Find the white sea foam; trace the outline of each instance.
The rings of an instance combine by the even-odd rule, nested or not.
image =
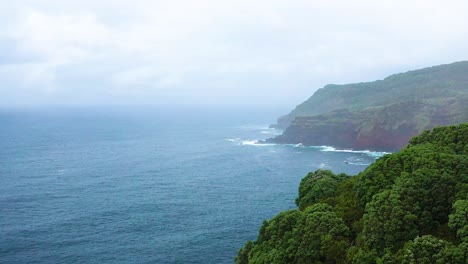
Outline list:
[[[318,146],[320,147],[320,151],[327,152],[335,152],[352,153],[356,153],[365,154],[374,157],[380,157],[387,154],[392,154],[388,152],[381,152],[366,150],[360,150],[342,149],[337,149],[333,147],[329,146]]]
[[[324,163],[320,163],[318,167],[321,169],[326,168],[329,166]]]
[[[364,159],[361,157],[349,157],[344,161],[346,164],[353,165],[367,166],[371,164],[367,161],[369,160]]]
[[[331,167],[328,164],[324,163],[314,163],[307,166],[309,166],[314,168],[323,169],[327,169]]]
[[[366,166],[370,165],[370,163],[364,163],[350,162],[345,162],[350,165]]]
[[[239,144],[237,145],[258,146],[278,146],[276,145],[288,146],[296,148],[310,148],[317,149],[323,152],[334,152],[349,153],[364,154],[376,158],[383,157],[381,156],[392,153],[388,152],[382,152],[366,150],[339,149],[331,146],[306,146],[301,143],[295,144],[286,144],[266,143],[262,143],[257,140],[248,140],[240,138],[228,138],[224,140],[231,142]],[[352,164],[355,165],[362,165],[360,164]]]
[[[270,143],[262,143],[258,141],[260,140],[247,140],[239,138],[228,138],[224,140],[235,143],[238,145],[256,146],[274,146],[278,144]]]
[[[245,140],[241,142],[240,141],[240,145],[257,145],[258,143],[258,141],[256,140]]]
[[[265,147],[266,146],[274,146],[278,144],[268,143],[261,143],[257,140],[245,140],[241,142],[240,145],[257,146]]]
[[[267,129],[269,130],[264,130],[260,131],[261,134],[272,135],[281,135],[282,133],[282,132],[275,129]]]
[[[272,130],[272,128],[270,128],[266,125],[244,125],[240,126],[235,127],[242,130]]]

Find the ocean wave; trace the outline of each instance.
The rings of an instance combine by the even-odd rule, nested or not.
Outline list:
[[[278,144],[268,143],[262,143],[258,141],[260,140],[246,140],[239,138],[229,138],[224,140],[231,142],[236,143],[239,145],[257,146],[273,146]]]
[[[327,152],[334,152],[353,153],[366,154],[366,155],[374,157],[380,157],[387,154],[392,154],[389,152],[382,152],[366,150],[361,150],[341,149],[337,149],[331,146],[316,146],[320,148],[320,151]]]
[[[318,167],[321,169],[328,168],[329,166],[328,165],[324,163],[320,163]]]
[[[245,140],[241,142],[240,141],[240,145],[257,145],[258,143],[258,141],[256,140]]]
[[[323,145],[321,146],[306,146],[301,143],[297,143],[299,144],[283,144],[285,145],[294,147],[299,148],[309,148],[316,149],[323,152],[333,152],[352,153],[365,154],[369,156],[377,158],[387,154],[392,154],[389,152],[383,152],[366,150],[362,150],[342,149],[338,149],[334,147],[330,146]]]
[[[330,146],[322,145],[324,146],[306,146],[301,143],[293,144],[285,144],[267,143],[263,143],[258,140],[247,140],[239,138],[228,138],[227,141],[237,143],[238,145],[259,146],[287,146],[297,148],[307,148],[316,149],[323,152],[330,152],[347,153],[364,154],[371,157],[376,158],[382,157],[387,154],[392,154],[389,152],[376,151],[364,150],[340,149]],[[362,165],[360,164],[352,164],[355,165]]]
[[[274,146],[278,144],[268,143],[262,143],[257,140],[245,140],[241,142],[240,145],[258,146]]]
[[[261,134],[272,135],[281,135],[282,133],[281,131],[274,129],[267,129],[269,130],[264,130],[260,131]]]
[[[307,166],[312,167],[318,169],[330,169],[330,166],[328,164],[324,163],[314,163]]]
[[[243,125],[239,126],[236,126],[237,129],[246,130],[271,130],[274,128],[271,128],[267,125]]]
[[[367,159],[360,157],[356,157],[350,157],[345,160],[344,163],[351,165],[366,166],[370,165],[369,160],[365,160]]]
[[[276,136],[282,134],[282,130],[276,129],[277,128],[272,128],[267,125],[243,125],[241,126],[236,126],[237,129],[250,131],[254,131],[264,135]]]
[[[350,162],[344,162],[347,164],[351,165],[366,166],[370,165],[372,163],[364,163]]]

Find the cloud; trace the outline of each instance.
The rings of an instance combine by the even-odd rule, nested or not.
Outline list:
[[[12,1],[0,0],[9,9],[0,11],[0,79],[2,83],[0,104],[23,104],[22,98],[30,98],[27,103],[66,103],[83,104],[91,101],[99,103],[132,103],[191,103],[256,104],[260,102],[275,104],[297,104],[325,84],[372,80],[395,72],[468,59],[468,18],[465,14],[468,6],[465,1],[314,1],[211,1],[207,0],[193,1],[126,1],[122,0],[82,1],[34,0]]]

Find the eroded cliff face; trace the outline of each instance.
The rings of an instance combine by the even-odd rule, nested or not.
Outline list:
[[[468,122],[468,61],[443,65],[392,75],[382,80],[372,82],[337,85],[328,85],[318,90],[308,99],[299,105],[288,114],[279,118],[278,123],[271,126],[285,130],[283,134],[267,141],[280,143],[312,145],[327,145],[344,148],[397,151],[407,144],[410,138],[425,130],[438,126],[453,125]]]
[[[343,110],[338,110],[322,115],[296,117],[282,134],[266,141],[276,143],[312,145],[327,145],[340,148],[363,149],[387,151],[395,151],[401,149],[408,143],[409,139],[425,130],[440,126],[468,122],[468,97],[460,97],[458,98],[448,98],[434,102],[430,100],[407,101],[380,107],[372,107],[357,111]]]
[[[267,141],[271,142],[289,144],[302,144],[308,146],[319,146],[323,145],[332,146],[340,148],[361,150],[365,149],[369,150],[392,151],[400,149],[406,145],[411,137],[417,133],[411,126],[403,125],[396,129],[389,130],[383,127],[376,127],[363,133],[357,124],[351,122],[347,123],[343,122],[328,125],[320,124],[316,125],[309,123],[306,125],[295,120],[283,134],[273,139]]]
[[[317,146],[326,145],[341,148],[360,150],[366,149],[369,150],[394,151],[403,148],[408,142],[410,138],[419,132],[412,126],[407,124],[403,124],[395,129],[391,129],[379,126],[374,127],[364,132],[360,127],[360,125],[352,122],[339,122],[332,124],[321,124],[313,125],[312,117],[307,124],[295,121],[291,124],[283,134],[266,142],[271,142],[287,144],[302,144],[308,146]]]
[[[407,145],[409,141],[413,136],[418,134],[417,130],[413,127],[409,125],[403,125],[395,129],[390,130],[382,127],[377,127],[367,133],[360,134],[356,137],[352,148],[359,149],[367,149],[380,150],[395,151],[400,149]]]

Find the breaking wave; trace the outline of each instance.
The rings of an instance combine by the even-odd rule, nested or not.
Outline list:
[[[262,143],[258,141],[260,140],[246,140],[239,138],[230,138],[224,140],[235,143],[239,145],[257,146],[272,146],[277,145],[279,144],[269,143]]]
[[[247,140],[239,138],[228,138],[227,141],[235,143],[239,145],[258,146],[287,146],[297,148],[306,148],[317,149],[318,151],[327,152],[349,153],[362,154],[375,158],[381,157],[387,154],[392,154],[389,152],[378,151],[364,150],[340,149],[330,146],[306,146],[301,143],[295,144],[284,144],[268,143],[264,143],[258,140]],[[353,164],[354,165],[362,165],[360,164]],[[350,161],[349,165],[352,164]]]
[[[365,154],[369,156],[376,157],[380,157],[387,154],[392,154],[389,152],[382,152],[366,150],[360,150],[342,149],[337,149],[333,147],[329,146],[319,146],[320,150],[324,152],[337,152],[352,153],[356,153]]]

